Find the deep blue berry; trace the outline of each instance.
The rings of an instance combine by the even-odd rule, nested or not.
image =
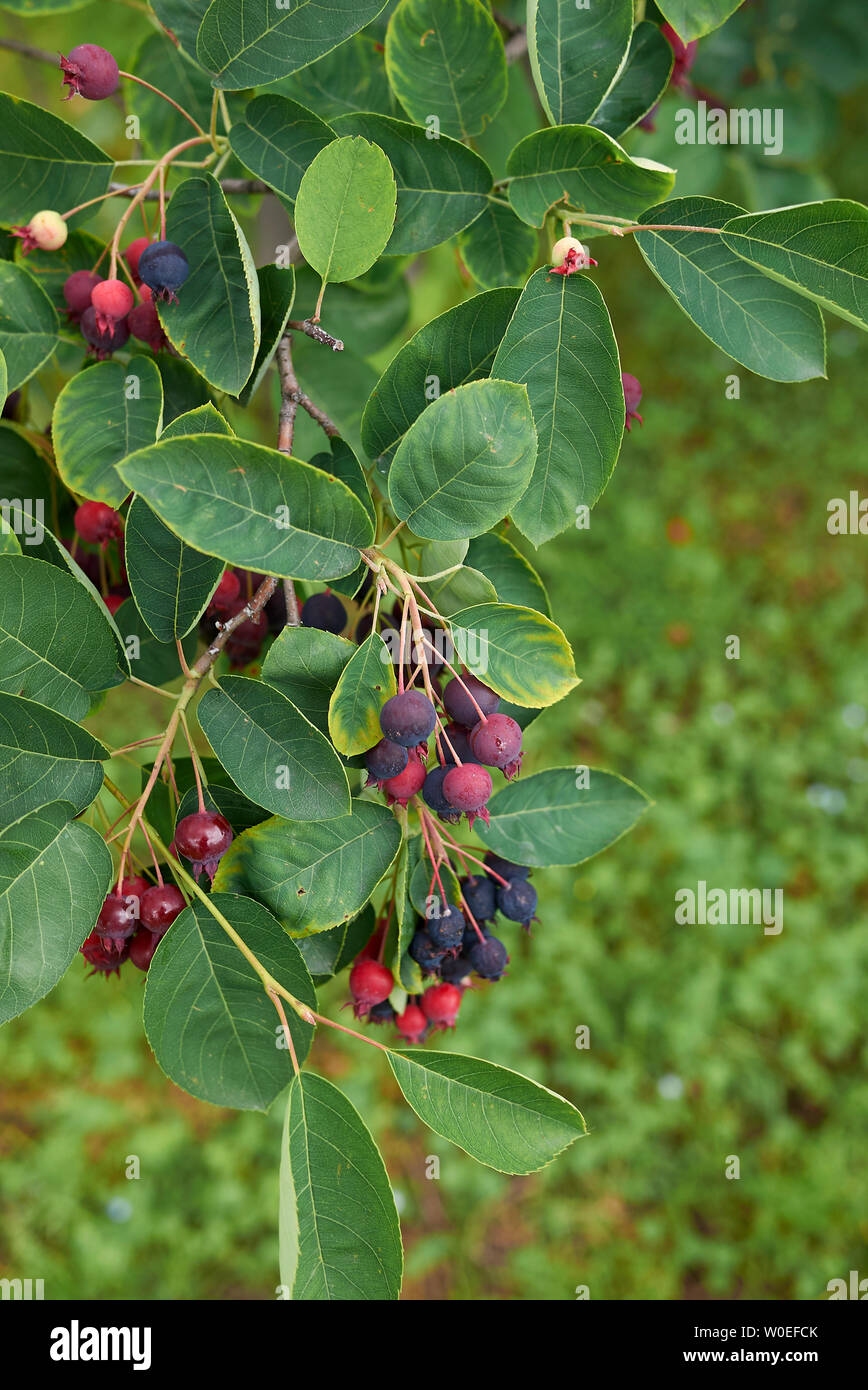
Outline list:
[[[454,723],[449,723],[445,728],[445,735],[441,734],[438,755],[441,766],[450,767],[456,765],[456,756],[463,763],[478,761],[470,748],[468,730]]]
[[[176,245],[168,241],[159,241],[149,244],[141,253],[138,263],[138,277],[159,297],[170,299],[175,298],[175,293],[185,281],[189,273],[189,264],[185,253]]]
[[[475,726],[481,720],[480,709],[485,716],[494,713],[499,705],[499,698],[496,693],[486,686],[474,676],[465,674],[460,681],[457,677],[449,681],[445,687],[443,694],[444,707],[452,720],[468,728]]]
[[[454,823],[460,820],[460,813],[447,800],[443,794],[442,789],[443,780],[450,768],[446,767],[437,767],[428,772],[422,788],[422,796],[428,806],[439,816],[443,819]]]
[[[473,967],[468,956],[462,952],[457,957],[446,956],[440,968],[441,979],[450,983],[457,983],[471,974]]]
[[[493,936],[482,942],[478,942],[470,951],[469,958],[474,970],[480,977],[493,980],[502,978],[508,959],[506,948],[500,940]]]
[[[393,1021],[396,1016],[396,1012],[388,999],[371,1007],[367,1016],[369,1021],[376,1023],[384,1023]]]
[[[381,711],[380,720],[382,731],[386,738],[409,748],[427,740],[435,728],[436,714],[433,705],[424,693],[414,690],[406,690],[387,700]]]
[[[447,904],[446,911],[440,916],[428,918],[426,928],[430,939],[436,948],[442,951],[458,949],[461,945],[465,928],[465,919],[461,909],[452,904]]]
[[[427,931],[421,929],[417,929],[410,944],[408,952],[412,959],[416,961],[424,972],[430,974],[436,974],[446,952],[434,945]]]
[[[531,872],[529,867],[519,865],[499,856],[492,851],[488,851],[484,856],[484,861],[487,867],[503,878],[511,881],[517,879],[527,879]]]
[[[372,781],[383,782],[399,775],[407,767],[409,756],[407,748],[382,738],[375,746],[365,753],[365,765]]]
[[[301,612],[301,621],[304,626],[328,632],[337,635],[342,632],[347,622],[347,612],[339,598],[329,592],[322,592],[310,596],[303,604]]]
[[[462,890],[467,907],[478,923],[493,919],[496,911],[495,892],[495,881],[485,875],[480,874],[471,876],[461,881]]]
[[[475,945],[479,942],[480,938],[472,923],[468,923],[465,929],[462,944],[462,953],[468,955]],[[483,923],[478,923],[483,936],[486,939],[491,936],[491,930]]]
[[[499,910],[508,919],[520,922],[526,927],[535,915],[538,898],[536,890],[528,881],[517,879],[511,882],[509,888],[498,887],[496,897]]]

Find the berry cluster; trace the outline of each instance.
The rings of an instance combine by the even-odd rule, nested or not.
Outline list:
[[[437,906],[416,929],[408,952],[424,974],[434,980],[421,995],[411,996],[400,1015],[389,1000],[396,985],[392,973],[381,961],[386,927],[379,928],[356,961],[349,977],[355,1016],[376,1023],[392,1022],[406,1042],[423,1043],[431,1030],[454,1027],[465,990],[473,987],[471,977],[494,982],[502,978],[510,958],[504,943],[489,929],[498,911],[504,918],[521,923],[527,931],[535,917],[537,893],[528,880],[530,870],[487,852],[481,872],[460,880],[462,907],[441,899],[428,899]]]
[[[141,237],[126,247],[123,253],[129,275],[138,295],[138,303],[130,286],[119,278],[104,279],[95,271],[80,270],[72,273],[62,287],[70,321],[77,323],[91,351],[101,361],[125,345],[131,335],[156,352],[169,347],[153,298],[176,298],[175,291],[183,283],[189,269],[185,254],[172,243]]]
[[[141,876],[121,879],[116,889],[107,896],[100,911],[96,926],[80,948],[81,953],[92,967],[90,974],[119,974],[121,965],[129,960],[140,970],[147,971],[160,940],[186,905],[184,897],[176,886],[161,882],[151,885]]]

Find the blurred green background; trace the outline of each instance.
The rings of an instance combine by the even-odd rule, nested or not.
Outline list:
[[[442,1044],[519,1069],[566,1095],[583,1110],[591,1133],[542,1173],[517,1180],[485,1169],[420,1126],[373,1050],[318,1037],[311,1063],[344,1087],[379,1141],[398,1196],[407,1251],[406,1299],[565,1300],[586,1284],[593,1299],[820,1298],[830,1278],[868,1272],[864,1169],[868,1107],[866,1072],[868,697],[865,686],[866,539],[826,533],[827,501],[868,487],[863,395],[868,345],[854,327],[829,319],[829,381],[782,387],[739,369],[696,332],[646,269],[635,245],[595,241],[596,279],[610,306],[625,369],[642,379],[644,427],[634,427],[589,529],[562,536],[536,557],[584,682],[570,699],[541,716],[527,736],[525,769],[591,763],[635,779],[656,803],[632,836],[578,870],[538,871],[541,922],[529,940],[505,933],[513,958],[507,979],[466,997],[458,1032]],[[0,1033],[0,1275],[43,1278],[48,1299],[265,1299],[275,1297],[280,1103],[268,1117],[216,1110],[186,1096],[159,1073],[141,1032],[142,978],[88,979],[79,960],[49,998]],[[806,2],[752,7],[701,47],[693,77],[739,104],[737,81],[765,84],[791,104],[794,140],[779,163],[742,151],[687,152],[676,192],[716,192],[754,208],[836,194],[858,198],[866,67],[846,3],[829,18]],[[308,390],[340,388],[347,405],[413,328],[470,292],[451,249],[441,248],[409,272],[410,297],[394,337],[323,385],[332,355],[305,358]],[[783,888],[784,932],[766,937],[758,927],[675,926],[674,892],[701,879],[714,886]],[[2,12],[3,33],[53,50],[96,36],[128,64],[149,30],[146,17],[116,4],[29,22]],[[108,104],[59,108],[56,73],[0,51],[1,85],[63,114],[123,158],[119,113]],[[159,700],[113,691],[90,726],[115,745],[157,728]],[[365,354],[372,311],[348,290],[324,321]],[[277,398],[263,393],[250,413],[228,410],[238,432],[270,441]],[[632,150],[663,159],[675,96],[669,95],[653,132],[629,137]],[[273,213],[251,207],[245,223],[266,260]],[[343,983],[324,992],[325,1011],[337,1017]],[[383,320],[398,295],[372,297]],[[740,659],[725,659],[728,636],[740,637]],[[726,399],[725,379],[739,376],[740,399]],[[579,1026],[590,1027],[590,1049],[575,1048]],[[440,1157],[440,1179],[426,1178],[429,1155]],[[724,1177],[729,1156],[740,1159],[739,1180]],[[129,1155],[140,1159],[140,1178],[125,1178]],[[111,230],[104,213],[90,228]]]

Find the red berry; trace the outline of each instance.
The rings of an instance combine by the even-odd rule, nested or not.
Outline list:
[[[129,312],[126,321],[130,333],[139,340],[147,344],[155,353],[167,345],[167,340],[155,306],[150,302],[144,302],[134,306]]]
[[[128,904],[126,900],[117,893],[111,893],[106,898],[101,908],[95,929],[97,935],[105,941],[108,950],[118,953],[122,948],[122,944],[132,936],[138,927],[137,915]]]
[[[255,618],[242,621],[232,632],[226,644],[225,650],[232,665],[237,668],[245,666],[256,658],[268,633],[268,620],[264,612],[260,612]],[[240,596],[226,605],[223,615],[224,622],[243,611],[247,604],[247,598]]]
[[[125,600],[124,596],[116,593],[110,593],[105,596],[103,600],[110,614],[114,617]]]
[[[443,781],[442,790],[445,797],[457,810],[468,813],[471,823],[476,814],[482,814],[484,820],[488,821],[488,812],[484,809],[492,791],[492,783],[490,774],[486,768],[476,763],[451,767]]]
[[[378,961],[368,958],[361,958],[356,961],[350,973],[349,984],[354,1003],[354,1013],[356,1017],[362,1017],[367,1014],[371,1007],[386,1000],[394,987],[394,979],[391,971]]]
[[[78,94],[88,100],[102,100],[112,95],[119,87],[119,69],[116,61],[107,50],[96,44],[80,44],[69,52],[68,58],[61,55],[60,64],[64,85],[71,87],[66,99]]]
[[[426,1017],[419,1005],[414,1003],[409,1003],[404,1011],[396,1020],[396,1026],[399,1032],[406,1041],[414,1043],[421,1043],[424,1039],[428,1026]]]
[[[406,806],[411,798],[422,789],[426,776],[426,768],[414,750],[409,755],[407,766],[402,772],[384,782],[383,787],[390,805],[397,803]]]
[[[162,936],[186,905],[185,899],[179,889],[172,884],[152,885],[142,896],[140,910],[140,922],[158,938]]]
[[[80,952],[93,967],[88,975],[102,974],[106,977],[112,973],[119,974],[119,967],[129,956],[129,943],[125,941],[116,942],[119,949],[115,950],[94,930],[80,947]]]
[[[106,279],[95,287],[91,296],[91,303],[96,312],[96,325],[102,333],[109,332],[116,321],[124,318],[133,307],[134,299],[132,291],[126,283],[117,279]]]
[[[136,875],[122,880],[118,890],[120,896],[124,898],[133,897],[140,900],[142,896],[148,887],[148,883],[142,876]]]
[[[63,293],[71,320],[77,322],[85,310],[91,303],[91,297],[93,289],[103,282],[103,278],[95,272],[84,270],[80,270],[72,273],[65,281],[63,287]]]
[[[96,309],[91,305],[84,310],[80,320],[80,327],[82,334],[99,361],[105,360],[113,352],[123,347],[129,339],[130,331],[125,319],[115,320],[105,332],[97,324]]]
[[[228,611],[229,606],[238,598],[241,586],[239,576],[232,570],[227,568],[224,572],[210,601],[209,607],[217,612]]]
[[[217,812],[202,811],[190,814],[181,820],[176,829],[173,843],[178,851],[194,864],[194,876],[198,879],[203,867],[212,880],[220,858],[229,846],[233,838],[233,831],[227,820]]]
[[[637,411],[642,398],[642,386],[637,378],[628,373],[622,373],[621,377],[625,400],[625,408],[626,414],[625,427],[629,433],[631,429],[631,422],[633,418],[643,425],[643,418]]]
[[[123,534],[123,523],[119,514],[106,504],[98,501],[86,501],[77,508],[74,519],[75,530],[81,539],[89,543],[105,546],[109,539],[118,538]]]
[[[462,991],[455,985],[448,983],[442,983],[429,988],[422,996],[421,1009],[429,1023],[436,1028],[454,1027],[462,998]]]
[[[129,960],[142,971],[147,971],[149,967],[159,941],[160,937],[142,927],[131,940],[129,950]]]
[[[129,244],[123,251],[123,255],[132,276],[138,283],[138,263],[142,252],[150,243],[150,237],[142,236]],[[149,289],[147,297],[151,297]]]

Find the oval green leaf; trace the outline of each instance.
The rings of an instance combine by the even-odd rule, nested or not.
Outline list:
[[[350,793],[345,771],[327,739],[313,727],[286,697],[267,683],[229,674],[221,679],[219,688],[206,690],[197,708],[198,720],[217,757],[239,789],[257,804],[278,815],[301,820],[325,820],[348,815],[350,808]]]
[[[369,515],[349,488],[335,478],[275,450],[237,439],[201,434],[160,441],[128,458],[118,470],[128,487],[141,495],[175,534],[190,545],[234,565],[283,577],[324,580],[350,573],[359,563],[358,549],[370,545],[374,534]]]
[[[390,19],[385,44],[386,71],[394,94],[412,120],[425,127],[433,116],[438,120],[437,132],[465,140],[482,132],[504,104],[507,94],[507,65],[501,33],[487,8],[477,0],[401,0]]]
[[[205,904],[196,899],[176,919],[155,953],[147,977],[144,1005],[144,1028],[158,1063],[169,1079],[193,1096],[218,1106],[265,1111],[293,1075],[288,1051],[279,1045],[277,1015],[258,975]],[[208,901],[222,914],[273,977],[306,1005],[316,1008],[316,992],[298,950],[266,908],[246,897],[214,892]],[[288,1024],[300,1063],[308,1054],[314,1030],[291,1009],[287,1009]]]
[[[101,362],[71,378],[57,397],[52,420],[52,435],[59,472],[64,482],[74,493],[118,507],[130,492],[114,467],[129,454],[154,442],[160,429],[163,401],[162,381],[155,363],[147,357],[135,357],[126,366],[114,360]]]
[[[469,272],[479,285],[488,288],[523,284],[537,257],[538,235],[516,216],[512,209],[500,203],[489,201],[485,210],[462,235],[459,242],[461,256]]]
[[[335,140],[314,158],[305,172],[298,191],[295,214],[295,230],[304,259],[320,274],[324,282],[351,280],[367,271],[380,256],[390,239],[395,222],[397,190],[390,163],[381,149],[361,137],[346,136]]]
[[[225,568],[222,561],[188,546],[170,531],[141,497],[135,497],[128,513],[125,530],[125,559],[132,595],[143,620],[158,642],[168,642],[186,635],[196,626]]]
[[[720,27],[741,4],[743,0],[660,0],[658,7],[683,41],[688,42],[701,37]]]
[[[262,671],[263,680],[285,695],[321,733],[328,734],[328,719],[330,700],[343,670],[358,648],[354,643],[333,634],[310,628],[286,626],[278,635],[267,653]]]
[[[302,0],[283,0],[279,7],[273,0],[213,0],[205,15],[198,33],[196,48],[197,60],[212,74],[214,87],[235,90],[269,84],[310,64],[336,47],[375,18],[383,7],[384,0],[330,0],[327,9]]]
[[[526,489],[533,471],[538,442],[525,386],[489,379],[470,383],[439,397],[413,422],[398,447],[389,474],[389,498],[395,514],[417,535],[427,539],[451,540],[471,537],[489,529],[511,511]]]
[[[542,105],[551,125],[588,122],[626,62],[633,26],[633,0],[595,0],[591,5],[577,6],[574,0],[529,0],[527,8],[527,45],[534,81]]]
[[[674,61],[673,51],[657,24],[643,20],[634,29],[625,65],[588,122],[617,140],[636,125],[658,102],[668,87]]]
[[[72,126],[41,107],[6,93],[0,93],[0,223],[24,225],[37,212],[47,207],[62,211],[99,197],[108,190],[114,160]],[[99,207],[97,203],[76,216],[76,220],[93,216]]]
[[[5,825],[53,801],[67,800],[77,813],[89,805],[98,793],[103,781],[102,761],[109,757],[108,750],[76,723],[34,701],[9,694],[0,695],[0,827]]]
[[[483,1164],[505,1173],[522,1174],[537,1171],[587,1131],[582,1114],[563,1098],[538,1083],[515,1072],[475,1057],[420,1050],[389,1050],[388,1059],[405,1099],[427,1126]]]
[[[535,227],[541,227],[548,213],[555,207],[592,212],[604,210],[608,215],[635,217],[650,205],[667,197],[674,185],[675,171],[652,161],[631,157],[610,137],[588,125],[572,124],[535,132],[519,142],[510,154],[507,169],[510,179],[508,190],[509,201],[520,219]]]
[[[509,540],[495,532],[489,532],[471,540],[466,557],[467,563],[486,574],[493,584],[500,602],[537,610],[551,617],[551,609],[547,592],[536,570]]]
[[[590,769],[586,776],[574,768],[555,768],[517,780],[498,791],[489,803],[490,825],[476,827],[486,846],[513,862],[542,867],[580,864],[613,844],[632,828],[651,804],[645,793],[624,778],[598,769]]]
[[[457,653],[468,670],[494,689],[504,698],[524,708],[546,707],[564,698],[580,682],[574,671],[572,650],[563,633],[551,620],[534,610],[506,604],[482,604],[459,612],[450,619],[450,628]]]

